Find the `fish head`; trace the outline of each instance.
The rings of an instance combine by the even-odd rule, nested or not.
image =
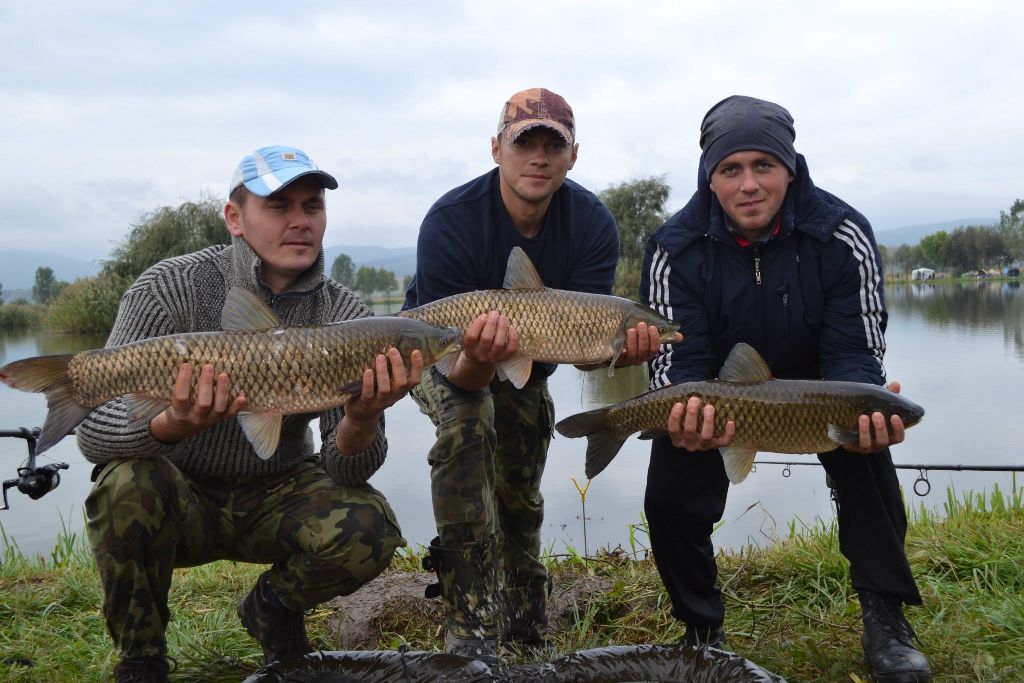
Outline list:
[[[399,343],[399,349],[407,360],[413,350],[420,350],[426,364],[434,363],[452,353],[458,352],[461,348],[462,331],[458,328],[437,326],[427,323],[421,323],[416,332],[404,334]]]
[[[894,415],[899,416],[906,428],[912,427],[921,421],[925,413],[924,407],[896,393],[882,387],[878,387],[865,407],[863,413],[869,415],[875,412],[880,412],[888,418]]]
[[[623,330],[634,328],[638,323],[643,322],[658,329],[659,338],[662,343],[666,343],[672,340],[680,325],[676,322],[669,320],[648,306],[638,303],[634,303],[627,313],[623,321]]]

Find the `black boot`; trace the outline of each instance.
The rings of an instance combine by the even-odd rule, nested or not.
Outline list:
[[[264,657],[264,664],[287,659],[302,657],[313,649],[307,637],[303,612],[290,610],[282,605],[272,604],[265,596],[269,572],[264,572],[259,578],[254,588],[240,603],[237,610],[239,618],[249,634],[257,640],[263,649]]]
[[[445,647],[447,653],[474,658],[492,666],[498,664],[497,647],[497,623],[500,610],[498,599],[498,577],[494,542],[471,543],[458,547],[444,547],[437,536],[431,543],[423,560],[424,569],[436,571],[440,583],[426,587],[425,594],[427,598],[440,596],[444,598],[447,613]]]
[[[558,656],[552,648],[548,636],[548,627],[547,602],[551,592],[552,582],[549,576],[541,581],[525,587],[506,588],[503,592],[505,615],[503,623],[503,645],[514,653],[531,658],[542,656]]]
[[[904,615],[901,601],[897,598],[861,589],[858,593],[861,603],[864,628],[862,643],[866,659],[875,679],[881,683],[929,683],[932,679],[932,674],[925,656],[914,646],[918,639]]]
[[[169,668],[166,656],[157,656],[137,658],[125,658],[115,665],[113,673],[115,683],[168,683]]]
[[[725,649],[726,643],[724,629],[721,625],[717,626],[698,626],[688,624],[683,636],[679,642],[680,645],[686,645],[692,647],[711,647],[719,649]]]

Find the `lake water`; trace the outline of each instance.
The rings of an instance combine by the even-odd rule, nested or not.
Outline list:
[[[927,408],[925,420],[909,432],[907,440],[892,450],[896,464],[1024,466],[1017,421],[1024,410],[1024,299],[1018,283],[971,283],[960,285],[892,285],[887,290],[890,315],[886,362],[889,378],[902,382],[904,394]],[[544,542],[554,552],[629,545],[631,526],[641,522],[649,445],[633,438],[605,471],[592,482],[586,495],[586,534],[584,538],[581,498],[571,478],[583,485],[584,441],[556,437],[552,442],[542,486],[546,502]],[[785,478],[783,466],[763,464],[745,482],[732,488],[723,523],[713,536],[717,546],[735,549],[751,543],[762,545],[788,533],[789,522],[813,524],[817,518],[831,519],[834,513],[820,467],[794,466]],[[433,426],[411,400],[404,400],[388,412],[389,457],[372,481],[389,499],[411,544],[426,544],[434,535],[426,452],[434,437]],[[49,553],[63,525],[81,534],[83,501],[89,490],[90,469],[70,436],[51,449],[41,461],[59,460],[70,464],[59,488],[36,502],[12,489],[8,493],[12,510],[0,512],[2,529],[25,553]],[[603,372],[583,373],[571,367],[561,367],[550,380],[558,418],[627,398],[646,389],[645,371],[634,367],[609,378]],[[901,469],[900,476],[909,504],[941,512],[947,488],[989,492],[996,484],[1005,491],[1013,486],[1012,474],[1000,472],[930,472],[931,494],[921,498],[911,491],[919,472]],[[0,365],[27,356],[68,352],[101,346],[102,338],[32,333],[0,335]],[[46,413],[44,397],[0,388],[0,429],[41,425]],[[0,478],[11,479],[26,453],[24,441],[0,438]],[[814,457],[759,454],[759,460],[817,462]],[[646,534],[633,534],[639,550],[648,546]]]

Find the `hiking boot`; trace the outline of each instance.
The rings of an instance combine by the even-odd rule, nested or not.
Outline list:
[[[864,632],[861,639],[867,663],[875,679],[881,683],[929,683],[932,679],[932,674],[926,658],[914,645],[919,642],[915,633],[906,619],[899,599],[870,591],[858,591],[862,609]]]
[[[495,542],[493,538],[483,542],[462,544],[456,547],[442,546],[439,538],[433,539],[422,562],[425,569],[436,572],[439,583],[427,587],[425,597],[443,597],[447,613],[445,627],[446,632],[445,645],[446,652],[474,658],[492,665],[497,663],[497,645],[500,594],[496,559]]]
[[[498,666],[497,641],[493,638],[461,638],[449,632],[445,638],[445,653],[466,657],[480,661],[492,667]]]
[[[169,666],[165,655],[139,658],[123,658],[115,666],[113,671],[115,683],[168,683]]]
[[[551,588],[551,580],[549,578],[538,585],[503,589],[503,600],[505,615],[503,622],[503,640],[505,645],[513,649],[520,650],[527,654],[535,652],[539,653],[547,650],[549,645],[547,636],[548,630],[547,601]]]
[[[711,647],[723,650],[726,646],[726,640],[723,626],[712,627],[706,626],[694,626],[688,624],[679,644],[696,648],[703,647]]]
[[[258,641],[262,648],[264,656],[263,664],[301,657],[313,650],[306,633],[303,612],[290,610],[282,605],[271,603],[266,596],[268,572],[264,572],[259,578],[254,588],[239,604],[237,612],[242,624],[250,635]]]

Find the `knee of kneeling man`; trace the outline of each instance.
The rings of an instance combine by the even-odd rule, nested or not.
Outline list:
[[[334,528],[334,533],[320,554],[335,557],[339,563],[352,567],[361,567],[360,572],[374,576],[384,570],[390,563],[398,547],[407,545],[400,530],[393,520],[382,510],[370,505],[360,505],[350,509],[344,520]]]

